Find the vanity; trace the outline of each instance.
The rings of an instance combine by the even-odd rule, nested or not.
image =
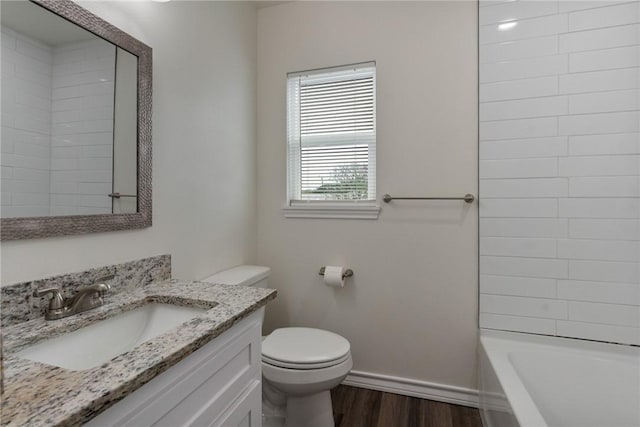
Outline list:
[[[261,426],[261,328],[265,304],[276,296],[275,290],[172,280],[169,254],[139,260],[0,287],[2,339],[0,343],[1,426],[131,426],[164,425]],[[152,48],[70,0],[32,0],[1,3],[3,113],[2,118],[3,192],[0,213],[0,241],[17,240],[147,228],[152,226]]]
[[[265,304],[276,296],[276,290],[173,280],[164,280],[136,287],[116,286],[121,291],[107,297],[105,305],[76,315],[53,321],[36,318],[4,327],[4,392],[2,396],[2,425],[18,426],[85,425],[92,426],[194,425],[229,426],[261,426],[261,339],[262,317]]]

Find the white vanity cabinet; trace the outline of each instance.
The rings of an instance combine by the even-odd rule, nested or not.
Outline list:
[[[84,425],[92,427],[123,427],[164,426],[169,427],[188,426],[261,427],[261,331],[264,306],[216,338],[94,418]]]

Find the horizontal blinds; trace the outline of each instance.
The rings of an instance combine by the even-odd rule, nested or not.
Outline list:
[[[298,75],[289,78],[288,92],[289,172],[289,200],[375,200],[375,68],[368,63],[367,66],[316,73],[309,75]]]

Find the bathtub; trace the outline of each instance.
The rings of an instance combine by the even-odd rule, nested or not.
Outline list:
[[[479,381],[481,415],[484,427],[640,427],[640,348],[636,347],[563,338],[497,331],[481,330],[479,350]]]

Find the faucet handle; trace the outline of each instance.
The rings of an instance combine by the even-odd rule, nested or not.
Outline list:
[[[34,290],[33,295],[35,297],[41,297],[46,295],[50,293],[52,297],[49,303],[49,310],[59,309],[64,307],[64,299],[61,294],[59,289],[55,288],[45,288],[47,289]]]

